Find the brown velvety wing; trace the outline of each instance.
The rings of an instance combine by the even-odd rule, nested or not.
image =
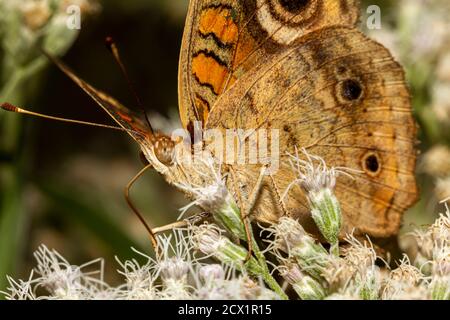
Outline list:
[[[218,97],[228,90],[240,78],[251,69],[261,64],[273,54],[290,46],[309,33],[332,25],[355,26],[359,15],[359,0],[312,0],[308,1],[262,0],[191,0],[187,17],[181,50],[179,69],[179,102],[180,116],[184,127],[188,127],[189,122],[200,121],[205,122]]]
[[[344,176],[338,178],[336,192],[343,210],[344,222],[343,233],[356,229],[357,234],[367,233],[377,237],[386,237],[398,232],[403,212],[417,200],[417,190],[414,174],[416,158],[415,142],[416,126],[411,111],[410,98],[401,66],[394,61],[390,53],[381,45],[369,39],[357,30],[341,27],[333,27],[318,31],[305,38],[301,43],[276,55],[271,62],[251,71],[240,80],[240,85],[232,88],[218,100],[208,119],[206,128],[277,129],[280,133],[280,146],[281,162],[280,169],[274,176],[275,188],[268,179],[257,212],[260,221],[273,221],[277,219],[280,209],[272,190],[285,191],[288,185],[295,177],[295,173],[287,161],[287,153],[294,154],[296,148],[306,148],[308,153],[322,157],[329,166],[347,167],[358,171],[352,173],[354,179]],[[298,218],[306,225],[312,225],[302,189],[293,187],[284,202],[289,213]],[[251,190],[258,176],[259,169],[255,166],[234,166],[241,187]]]
[[[98,104],[122,127],[129,130],[128,132],[137,142],[142,143],[147,135],[151,132],[146,123],[138,114],[127,108],[110,96],[95,88],[80,78],[68,67],[58,59],[48,54],[46,54],[49,59],[65,74],[72,80]]]

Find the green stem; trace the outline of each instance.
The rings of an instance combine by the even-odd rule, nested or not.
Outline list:
[[[261,251],[258,244],[255,239],[253,232],[250,227],[250,235],[254,253],[263,271],[262,277],[267,285],[275,292],[284,300],[288,300],[288,297],[283,290],[276,280],[272,276],[268,267],[266,259],[264,255]]]
[[[7,283],[6,279],[6,275],[13,275],[16,269],[17,259],[22,251],[23,241],[23,229],[27,219],[25,213],[23,205],[23,180],[22,176],[29,158],[23,155],[24,151],[20,146],[20,140],[23,132],[21,122],[21,118],[17,114],[5,113],[1,113],[2,136],[0,138],[1,151],[8,160],[0,165],[0,185],[2,189],[0,193],[0,290],[4,289]],[[8,80],[0,91],[0,102],[8,101],[14,104],[21,104],[26,100],[21,86],[34,75],[45,65],[42,59],[38,59],[28,65],[27,67],[18,69],[10,75]]]
[[[19,95],[17,90],[21,84],[32,76],[38,73],[45,65],[45,59],[39,58],[29,64],[25,67],[16,70],[11,76],[0,92],[0,97],[3,101],[10,100],[14,100],[15,96]]]
[[[22,202],[23,181],[22,176],[24,163],[23,158],[18,154],[20,153],[18,145],[22,130],[20,118],[15,114],[9,114],[2,119],[2,127],[4,135],[1,143],[4,148],[4,152],[10,155],[10,159],[19,159],[14,161],[8,161],[0,166],[0,183],[2,190],[0,193],[0,290],[4,289],[6,285],[6,275],[14,275],[16,267],[16,260],[21,251],[23,237],[21,236],[25,218]]]
[[[335,243],[330,245],[330,250],[331,254],[337,257],[339,257],[340,253],[339,248],[339,242],[337,242]]]

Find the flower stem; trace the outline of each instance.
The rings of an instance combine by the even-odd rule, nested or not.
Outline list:
[[[336,243],[331,244],[330,249],[330,253],[335,256],[338,257],[339,257],[340,253],[339,248],[339,242],[334,242]]]
[[[262,275],[261,275],[267,285],[275,292],[284,300],[288,300],[288,297],[283,290],[276,280],[275,280],[271,274],[267,264],[266,259],[264,255],[261,251],[254,237],[254,235],[252,230],[250,227],[250,235],[254,253],[263,271]]]

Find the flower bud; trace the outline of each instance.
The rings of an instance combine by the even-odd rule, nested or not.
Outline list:
[[[339,240],[339,236],[342,224],[342,215],[339,203],[332,190],[328,188],[324,188],[317,191],[311,191],[308,196],[311,206],[311,211],[313,219],[324,237],[331,245],[337,245]]]
[[[240,211],[233,197],[227,191],[227,194],[224,202],[222,205],[213,215],[216,221],[228,231],[235,236],[242,240],[247,241],[247,235],[246,237],[245,227],[241,217]]]
[[[204,283],[208,283],[214,280],[224,280],[225,278],[225,271],[223,268],[220,264],[209,264],[211,265],[206,265],[202,266],[199,270],[199,275],[202,280]]]
[[[321,283],[315,279],[303,273],[300,269],[298,265],[294,264],[287,264],[281,271],[282,276],[291,284],[293,288],[302,300],[321,300],[325,298],[326,292]]]
[[[315,239],[308,235],[299,222],[289,217],[281,217],[278,222],[269,228],[268,231],[272,232],[275,238],[273,246],[277,250],[281,250],[289,254],[289,256],[293,257],[304,271],[320,280],[322,273],[328,264],[328,253],[322,245],[317,243]]]
[[[256,259],[253,256],[248,259],[248,250],[232,242],[227,238],[221,235],[220,231],[216,226],[204,224],[198,227],[193,227],[194,233],[193,238],[194,244],[201,252],[207,255],[210,255],[222,262],[230,265],[239,270],[245,270],[251,274],[258,276],[262,274],[263,270]]]
[[[178,280],[182,280],[186,278],[189,270],[189,266],[188,262],[187,262],[182,259],[178,257],[173,257],[161,261],[159,264],[161,273],[161,277],[164,281],[169,279]]]
[[[448,278],[449,277],[437,277],[437,278],[433,280],[433,282],[431,286],[431,299],[434,300],[450,300],[450,282]]]
[[[338,242],[342,224],[342,215],[339,203],[333,191],[336,184],[336,179],[338,175],[343,174],[352,177],[343,170],[346,168],[328,168],[325,162],[322,158],[308,154],[304,148],[303,151],[306,160],[301,160],[297,152],[296,156],[290,156],[294,159],[291,163],[292,168],[297,174],[297,179],[290,184],[285,193],[285,196],[290,188],[296,184],[304,190],[311,208],[312,217],[320,231],[326,240],[332,245],[332,249],[337,256],[338,254]]]

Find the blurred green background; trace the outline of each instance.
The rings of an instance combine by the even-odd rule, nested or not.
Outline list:
[[[150,253],[150,244],[144,229],[128,208],[123,197],[123,188],[142,166],[139,160],[137,147],[126,134],[102,129],[54,122],[2,112],[0,119],[0,291],[6,285],[5,273],[17,278],[27,275],[34,264],[32,252],[42,243],[60,252],[71,262],[77,264],[100,257],[106,258],[106,278],[113,285],[116,281],[114,255],[124,259],[134,255],[130,247]],[[106,114],[64,75],[41,58],[36,46],[44,44],[51,51],[64,56],[64,61],[84,79],[130,106],[134,105],[133,97],[104,43],[105,37],[110,35],[115,38],[132,79],[156,127],[166,128],[178,126],[177,101],[177,78],[178,56],[188,0],[112,0],[92,2],[85,0],[49,0],[53,14],[50,19],[56,20],[55,13],[63,1],[90,4],[82,18],[82,27],[79,33],[51,35],[51,27],[27,20],[23,8],[12,20],[7,11],[32,0],[0,0],[0,62],[0,102],[8,101],[42,113],[101,123],[111,123]],[[413,95],[415,114],[421,127],[419,135],[421,155],[418,165],[418,172],[421,200],[406,216],[404,233],[413,224],[421,225],[432,222],[436,215],[439,200],[449,196],[450,154],[449,150],[450,88],[448,0],[420,0],[393,1],[364,1],[363,13],[368,5],[377,4],[381,8],[383,28],[379,30],[367,30],[363,16],[362,25],[366,32],[388,46],[405,66]],[[173,222],[186,202],[182,195],[167,185],[156,173],[150,171],[133,187],[132,198],[153,226]]]

